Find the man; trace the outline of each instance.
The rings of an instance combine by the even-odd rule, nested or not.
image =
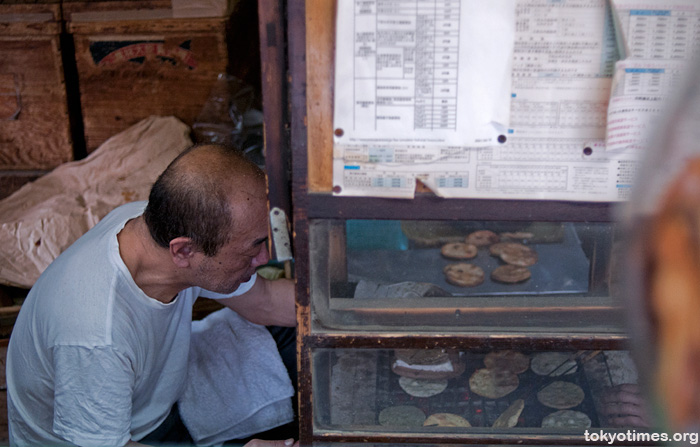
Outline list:
[[[289,280],[267,281],[255,275],[255,268],[269,261],[266,244],[268,231],[265,176],[260,169],[237,153],[216,145],[194,146],[174,160],[153,185],[147,207],[142,201],[118,207],[64,252],[44,272],[29,293],[14,327],[7,354],[8,414],[11,445],[125,445],[145,438],[166,422],[185,385],[193,303],[198,296],[212,297],[255,324],[295,327],[293,285]],[[289,441],[271,441],[269,445],[291,445]]]

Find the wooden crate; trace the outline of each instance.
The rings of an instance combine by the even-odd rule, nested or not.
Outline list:
[[[150,115],[174,115],[191,126],[207,100],[219,73],[226,73],[229,59],[228,28],[230,17],[194,18],[172,18],[172,10],[158,8],[158,2],[78,2],[64,4],[64,15],[69,33],[73,35],[87,150],[91,152],[108,138]],[[149,4],[147,9],[115,9],[134,3],[138,8],[145,3]]]
[[[60,6],[58,2],[45,4],[21,4],[0,2],[0,170],[44,170],[51,169],[73,158],[73,153],[63,68],[60,50]]]
[[[45,173],[45,171],[6,170],[0,171],[0,200],[10,195],[19,189],[25,184],[35,180]]]

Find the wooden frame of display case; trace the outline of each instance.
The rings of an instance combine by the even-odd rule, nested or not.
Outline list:
[[[504,335],[459,333],[429,334],[412,334],[400,331],[353,331],[331,330],[320,333],[312,332],[310,301],[309,221],[315,219],[483,220],[562,222],[613,222],[613,203],[462,199],[443,199],[421,189],[413,200],[350,197],[332,197],[332,121],[335,13],[335,0],[288,0],[286,4],[289,76],[290,131],[292,158],[292,193],[298,328],[298,344],[300,439],[302,445],[327,442],[360,442],[490,444],[583,444],[582,436],[544,436],[540,430],[525,431],[512,436],[496,433],[440,434],[432,435],[421,433],[398,434],[381,431],[356,431],[314,430],[312,370],[312,350],[322,348],[425,348],[486,349],[511,348],[516,345],[525,349],[592,349],[615,350],[626,348],[627,337],[620,333],[596,334],[508,334]]]

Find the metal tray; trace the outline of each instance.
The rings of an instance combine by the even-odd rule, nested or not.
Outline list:
[[[435,413],[454,413],[467,419],[473,427],[491,427],[500,414],[505,410],[518,398],[524,398],[525,405],[516,427],[540,427],[544,417],[558,410],[542,405],[537,399],[535,391],[556,380],[573,382],[583,389],[585,396],[581,404],[569,409],[583,412],[589,416],[593,427],[599,427],[599,420],[593,400],[592,391],[580,361],[575,372],[564,376],[548,378],[544,381],[530,369],[518,375],[520,383],[518,389],[500,399],[488,399],[473,393],[469,387],[469,378],[476,369],[484,368],[483,359],[485,354],[466,353],[467,368],[463,374],[448,381],[447,389],[441,393],[431,397],[415,397],[406,393],[399,385],[399,376],[391,371],[392,355],[387,351],[379,356],[376,389],[376,413],[390,406],[403,405],[410,405],[418,407],[428,416]]]
[[[572,225],[567,223],[561,243],[546,243],[530,245],[538,253],[538,262],[530,268],[532,277],[525,282],[514,284],[504,284],[495,282],[490,279],[490,272],[503,263],[499,259],[489,254],[488,248],[481,248],[476,258],[463,261],[481,266],[485,273],[484,283],[474,287],[458,287],[445,282],[443,266],[460,261],[450,260],[441,256],[439,248],[399,250],[348,250],[347,255],[348,281],[357,282],[362,280],[385,284],[394,284],[409,281],[430,283],[434,284],[455,296],[484,295],[529,295],[587,293],[589,286],[589,277],[590,263],[582,249],[580,241]]]

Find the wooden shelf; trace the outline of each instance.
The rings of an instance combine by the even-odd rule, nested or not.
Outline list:
[[[607,202],[600,203],[534,200],[530,201],[518,200],[466,199],[444,199],[431,194],[419,194],[413,199],[395,199],[360,197],[335,197],[328,193],[308,193],[308,218],[347,219],[451,220],[496,220],[519,221],[598,222],[613,222],[615,204]]]

